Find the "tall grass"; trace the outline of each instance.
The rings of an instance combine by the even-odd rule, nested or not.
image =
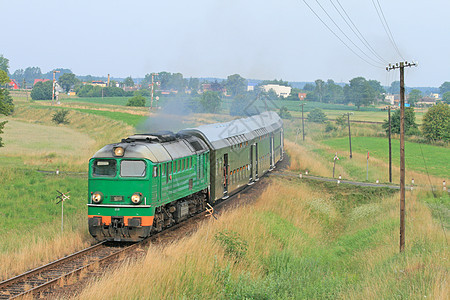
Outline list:
[[[78,298],[87,299],[104,297],[111,298],[205,299],[319,299],[328,298],[341,299],[442,298],[448,297],[449,262],[445,236],[428,208],[413,195],[408,199],[407,216],[407,247],[403,254],[398,254],[398,197],[387,190],[353,189],[327,184],[313,185],[277,180],[272,183],[254,205],[241,207],[223,214],[218,219],[205,222],[194,234],[179,240],[165,247],[152,246],[143,261],[130,261],[113,272],[108,273],[100,280],[92,282]]]

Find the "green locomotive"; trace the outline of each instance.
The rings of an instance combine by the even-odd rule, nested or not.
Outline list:
[[[225,198],[246,185],[258,180],[260,176],[275,167],[276,163],[283,158],[283,134],[282,121],[275,112],[265,112],[258,115],[229,122],[201,126],[183,130],[176,134],[169,132],[154,134],[137,134],[124,139],[119,143],[107,145],[98,151],[89,161],[89,182],[88,221],[90,234],[99,240],[122,241],[139,241],[158,231],[177,223],[205,209],[207,203],[213,205],[215,201]]]

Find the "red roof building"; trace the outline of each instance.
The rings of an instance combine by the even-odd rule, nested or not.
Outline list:
[[[16,90],[20,88],[19,87],[17,83],[13,80],[11,80],[10,84],[9,82],[9,87],[12,89]]]
[[[38,82],[46,82],[51,80],[48,79],[35,79],[33,85],[34,85]]]
[[[300,100],[305,100],[307,94],[305,93],[298,93],[298,96]]]

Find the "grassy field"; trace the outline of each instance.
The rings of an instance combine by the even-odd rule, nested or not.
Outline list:
[[[151,247],[144,262],[131,262],[97,282],[93,283],[79,298],[141,298],[180,299],[185,298],[240,299],[247,298],[270,299],[313,299],[324,298],[371,299],[448,298],[448,249],[444,231],[450,227],[449,197],[438,193],[435,197],[424,192],[408,194],[407,219],[407,248],[404,254],[398,255],[398,195],[389,190],[361,188],[276,179],[254,205],[225,213],[216,221],[208,221],[194,234],[164,248]],[[13,116],[5,117],[9,122],[2,136],[6,144],[0,153],[0,280],[57,258],[87,246],[92,240],[87,233],[85,195],[87,181],[85,176],[66,172],[85,172],[88,159],[98,148],[134,133],[136,125],[146,118],[143,129],[179,128],[233,119],[226,115],[195,114],[187,116],[143,115],[147,109],[133,109],[111,99],[111,103],[98,103],[99,99],[74,100],[61,106],[70,109],[68,125],[55,125],[50,120],[56,108],[43,101],[30,103],[20,94]],[[305,143],[294,138],[300,121],[285,121],[286,142],[294,171],[309,169],[312,174],[331,177],[332,157],[338,147],[342,153],[342,158],[336,170],[346,178],[365,179],[365,145],[372,144],[375,150],[371,151],[371,181],[387,170],[382,144],[375,137],[383,134],[378,125],[354,125],[354,159],[345,159],[347,146],[345,131],[324,132],[324,125],[307,124],[307,138]],[[448,149],[422,146],[424,151],[431,153],[427,162],[435,175],[430,177],[437,182],[448,167],[448,162],[435,157],[441,154],[446,155]],[[65,205],[66,224],[64,234],[60,235],[60,206],[55,204],[56,189],[70,192],[71,198]],[[407,162],[410,169],[417,163],[416,179],[426,181],[418,159]],[[37,169],[56,170],[62,170],[62,175],[38,173]],[[377,111],[363,111],[368,117]],[[398,168],[394,168],[394,175],[398,176]],[[418,145],[407,145],[407,150]]]
[[[196,233],[163,248],[156,246],[150,248],[144,261],[131,262],[95,281],[80,295],[79,299],[106,298],[209,299],[445,299],[449,296],[448,278],[449,263],[445,235],[428,208],[415,197],[409,198],[407,216],[412,222],[407,222],[407,246],[404,254],[398,254],[398,198],[387,190],[349,187],[332,184],[303,183],[299,181],[274,180],[255,204],[225,213],[216,220],[206,221]]]
[[[448,178],[450,173],[450,148],[436,146],[409,142],[405,142],[405,157],[406,167],[416,171],[425,173],[427,169],[430,174],[444,178]],[[368,150],[371,157],[388,161],[388,138],[366,137],[352,137],[352,151],[361,154],[366,154]],[[322,143],[341,153],[349,151],[349,142],[348,138],[338,138],[334,139],[324,140]],[[393,164],[399,165],[399,140],[394,139],[392,142],[392,156]]]

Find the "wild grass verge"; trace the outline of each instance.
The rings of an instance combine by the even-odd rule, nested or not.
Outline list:
[[[338,187],[328,184],[313,185],[284,180],[273,181],[254,205],[241,207],[223,214],[216,220],[206,221],[194,235],[181,239],[166,247],[154,246],[150,248],[144,261],[129,262],[92,283],[80,294],[79,299],[103,298],[214,299],[315,299],[332,298],[337,299],[444,298],[448,296],[449,265],[446,238],[427,206],[420,202],[414,194],[408,199],[407,214],[407,247],[404,253],[398,254],[398,197],[388,190],[373,190],[365,188]]]

